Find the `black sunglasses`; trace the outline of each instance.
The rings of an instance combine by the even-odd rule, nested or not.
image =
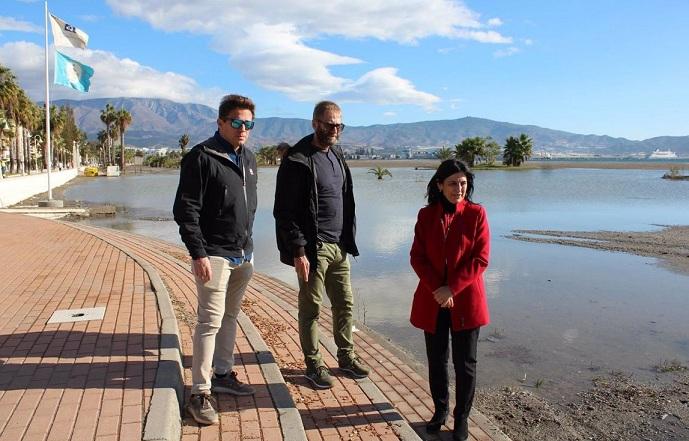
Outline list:
[[[330,130],[332,130],[336,129],[341,132],[343,131],[345,127],[345,123],[334,124],[325,122],[321,120],[317,120],[317,121],[325,126]]]
[[[254,126],[255,122],[251,120],[229,119],[224,119],[225,122],[230,121],[231,127],[235,129],[240,129],[243,124],[245,128],[247,129],[245,130],[251,130]]]

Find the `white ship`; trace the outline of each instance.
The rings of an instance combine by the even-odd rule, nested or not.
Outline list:
[[[657,149],[648,156],[648,159],[672,159],[677,158],[677,157],[676,153],[675,153],[668,149],[669,150],[663,150]]]

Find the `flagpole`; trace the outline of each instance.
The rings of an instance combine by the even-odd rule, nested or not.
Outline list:
[[[49,88],[49,64],[48,41],[48,4],[47,0],[45,2],[45,86],[46,96],[45,103],[46,125],[46,156],[48,187],[48,201],[52,201],[51,174],[51,148],[50,125],[50,111]]]

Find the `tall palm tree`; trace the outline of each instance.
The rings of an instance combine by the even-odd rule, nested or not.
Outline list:
[[[121,151],[120,152],[121,157],[120,160],[120,164],[121,172],[124,173],[125,165],[125,153],[124,134],[128,127],[132,121],[132,116],[126,109],[122,108],[120,110],[115,112],[115,123],[119,131]]]
[[[107,148],[107,142],[109,138],[108,135],[107,130],[100,130],[97,135],[97,138],[100,146],[99,151],[100,161],[102,166],[106,166],[108,159],[106,158]]]
[[[518,138],[511,136],[507,139],[504,147],[503,160],[504,164],[512,166],[520,166],[522,162],[524,162],[530,158],[532,154],[533,141],[530,137],[523,133]]]
[[[178,143],[183,155],[186,153],[186,147],[189,143],[190,139],[189,140],[189,135],[185,132],[180,138],[178,142]]]
[[[383,168],[379,166],[377,166],[377,167],[369,169],[368,173],[374,174],[378,180],[382,180],[384,176],[388,176],[392,177],[391,173],[387,168]]]
[[[107,103],[105,109],[101,111],[100,116],[101,121],[106,125],[107,143],[107,166],[114,162],[113,158],[112,145],[111,129],[116,120],[116,112],[113,106]]]

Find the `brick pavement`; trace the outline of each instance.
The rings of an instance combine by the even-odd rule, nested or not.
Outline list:
[[[143,270],[131,258],[99,239],[58,223],[18,215],[0,214],[0,388],[0,441],[67,440],[141,440],[144,419],[151,397],[159,358],[160,322],[154,294],[150,289]],[[46,324],[54,310],[94,307],[107,306],[103,320],[56,324]]]
[[[0,440],[119,440],[139,439],[150,399],[159,353],[160,315],[148,280],[140,265],[122,250],[130,251],[155,268],[170,295],[179,327],[187,398],[190,384],[191,337],[195,320],[196,296],[185,249],[164,242],[113,230],[0,214],[1,267],[0,318]],[[243,308],[250,320],[241,321],[237,339],[235,371],[258,389],[254,397],[219,396],[218,402],[221,418],[219,426],[200,427],[187,417],[183,421],[181,440],[298,439],[295,431],[286,431],[291,409],[300,417],[303,439],[318,440],[419,439],[411,428],[424,438],[423,422],[430,417],[428,387],[423,377],[403,361],[404,356],[368,330],[355,333],[357,349],[373,369],[371,380],[353,380],[337,373],[336,387],[326,391],[312,389],[302,375],[304,369],[296,328],[296,293],[292,288],[267,276],[256,274],[250,285]],[[48,326],[44,324],[54,309],[108,305],[105,320]],[[484,417],[475,414],[470,424],[471,440],[507,440]],[[322,312],[323,357],[329,366],[336,366],[328,310]],[[289,408],[276,381],[266,365],[275,358],[296,410]],[[447,432],[429,439],[450,439]],[[264,343],[273,355],[260,352]]]

